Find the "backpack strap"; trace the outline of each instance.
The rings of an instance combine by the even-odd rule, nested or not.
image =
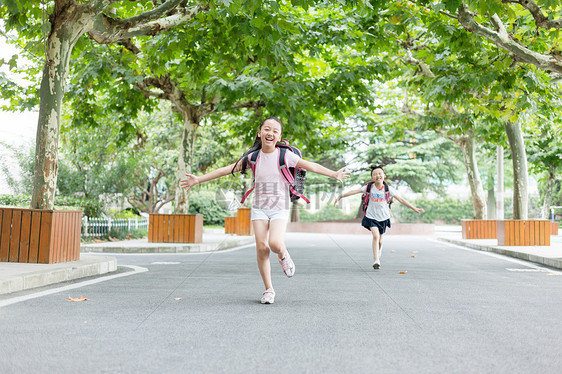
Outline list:
[[[389,187],[385,182],[384,184],[385,198],[390,208],[391,202],[390,194],[389,190]]]
[[[282,175],[290,186],[294,183],[294,177],[290,172],[288,166],[287,168],[286,158],[287,148],[285,147],[278,147],[279,151],[279,169]]]
[[[243,204],[249,195],[255,188],[255,173],[257,161],[259,157],[260,151],[261,150],[257,150],[247,155],[248,159],[248,164],[254,175],[254,184],[251,189],[248,190],[244,195],[241,200],[241,204]]]
[[[365,216],[367,208],[369,200],[372,187],[372,184],[373,186],[374,182],[368,182],[366,186],[366,190],[364,195],[363,206],[363,213]]]

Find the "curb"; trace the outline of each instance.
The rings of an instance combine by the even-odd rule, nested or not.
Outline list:
[[[132,254],[155,253],[200,253],[224,250],[246,244],[253,243],[254,237],[230,237],[223,241],[209,244],[201,243],[190,244],[182,243],[144,243],[141,245],[123,245],[127,242],[104,243],[98,244],[89,244],[81,245],[80,249],[81,253],[127,253]]]
[[[16,292],[77,279],[87,277],[99,275],[115,271],[117,268],[117,261],[115,257],[101,256],[93,256],[83,255],[80,260],[55,264],[31,264],[9,263],[2,263],[2,267],[9,273],[11,266],[20,268],[26,266],[25,272],[19,271],[17,275],[5,277],[4,279],[0,279],[0,295]]]
[[[562,269],[562,258],[552,258],[530,254],[507,249],[503,247],[493,247],[481,245],[470,243],[460,240],[439,237],[438,240],[470,248],[487,252],[491,252],[503,255],[536,263],[544,265],[558,269]]]

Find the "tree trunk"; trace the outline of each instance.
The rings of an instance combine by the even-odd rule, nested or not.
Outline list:
[[[495,210],[496,204],[496,199],[495,192],[493,188],[489,189],[488,188],[487,201],[487,218],[493,220],[497,219],[496,214],[496,208]]]
[[[190,114],[185,111],[182,111],[183,124],[182,137],[179,153],[177,171],[176,191],[175,198],[175,213],[187,214],[189,209],[189,193],[185,189],[180,187],[180,180],[185,179],[185,173],[191,173],[192,167],[194,148],[198,123]]]
[[[454,139],[461,149],[463,156],[464,162],[467,172],[468,181],[470,185],[473,205],[473,211],[474,219],[487,219],[487,210],[486,199],[480,176],[480,175],[476,159],[475,148],[475,142],[473,136],[465,136],[465,137]]]
[[[523,134],[519,123],[507,122],[505,128],[512,157],[514,178],[513,205],[513,218],[524,220],[528,219],[528,172],[525,147],[523,139]]]
[[[504,213],[504,154],[502,146],[497,146],[497,181],[496,186],[497,184],[496,199],[496,220],[503,220],[505,216]]]
[[[548,174],[546,186],[543,200],[543,204],[541,214],[541,219],[550,219],[550,206],[552,205],[553,189],[556,177],[554,167],[550,166],[548,172]]]
[[[88,16],[84,16],[83,12],[77,9],[77,5],[73,4],[60,10],[57,6],[52,16],[51,31],[47,40],[46,61],[44,67],[40,90],[40,104],[37,129],[34,174],[31,208],[40,209],[53,209],[58,171],[58,145],[60,129],[60,116],[66,81],[69,71],[69,62],[73,48],[77,40],[85,31],[85,27]]]
[[[299,207],[298,200],[296,200],[291,203],[291,217],[290,222],[298,222],[300,221],[299,214]]]

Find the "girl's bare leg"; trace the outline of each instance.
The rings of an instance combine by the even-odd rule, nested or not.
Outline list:
[[[269,257],[270,255],[270,249],[268,241],[269,228],[270,224],[268,220],[253,220],[252,222],[256,244],[257,254],[257,262],[260,273],[266,290],[272,288],[271,275],[271,269]]]
[[[379,242],[383,243],[381,242],[381,236],[377,227],[371,227],[370,229],[373,237],[372,246],[373,251],[373,255],[375,262],[380,260]]]
[[[269,240],[268,244],[271,251],[277,254],[279,259],[281,259],[285,257],[287,251],[285,243],[285,234],[287,225],[287,221],[284,219],[278,219],[270,221],[269,228]]]

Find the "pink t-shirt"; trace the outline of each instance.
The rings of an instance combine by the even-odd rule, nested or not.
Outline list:
[[[289,209],[289,186],[279,170],[279,150],[277,147],[274,152],[269,153],[265,153],[261,150],[256,164],[255,177],[255,186],[253,202],[253,207],[259,209],[280,210]],[[286,161],[287,167],[295,167],[301,157],[290,151],[286,151]]]

